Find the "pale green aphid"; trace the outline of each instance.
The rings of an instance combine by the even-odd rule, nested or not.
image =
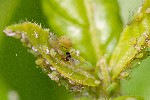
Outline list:
[[[8,36],[12,36],[17,38],[21,38],[22,42],[27,45],[26,46],[30,44],[30,48],[33,50],[31,51],[37,54],[38,60],[36,60],[36,64],[42,66],[41,68],[45,70],[48,74],[49,77],[53,80],[57,81],[57,82],[61,81],[61,79],[59,80],[58,76],[69,79],[70,81],[74,81],[75,85],[74,83],[73,86],[76,85],[78,86],[78,84],[92,86],[94,87],[100,84],[100,82],[99,80],[95,78],[94,74],[92,75],[93,74],[89,71],[87,71],[89,65],[90,69],[92,66],[90,63],[85,60],[78,54],[78,50],[73,49],[72,45],[70,40],[69,40],[65,37],[61,37],[59,38],[55,35],[49,32],[44,30],[39,26],[34,23],[26,22],[23,23],[7,27],[4,31]],[[67,61],[66,58],[66,52],[70,52],[70,56],[71,56]]]
[[[50,55],[53,57],[55,57],[57,53],[56,52],[53,48],[51,49],[50,50]]]

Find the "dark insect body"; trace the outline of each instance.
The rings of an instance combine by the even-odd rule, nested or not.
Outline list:
[[[69,60],[71,57],[70,53],[68,52],[66,52],[66,59],[64,60],[68,61],[69,61]]]

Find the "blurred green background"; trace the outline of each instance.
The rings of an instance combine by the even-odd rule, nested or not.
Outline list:
[[[35,61],[35,57],[27,51],[27,48],[24,48],[19,40],[14,39],[10,37],[4,36],[6,35],[2,32],[5,27],[11,24],[19,23],[19,22],[27,20],[30,21],[34,22],[41,23],[41,25],[45,27],[49,27],[46,18],[43,13],[42,9],[41,0],[0,0],[0,100],[66,100],[70,98],[71,94],[64,87],[60,86],[58,86],[55,82],[50,80],[41,70],[36,68]],[[123,94],[128,95],[132,95],[143,96],[146,100],[150,100],[150,76],[149,78],[150,64],[149,66],[150,59],[145,59],[142,63],[138,68],[134,69],[131,75],[131,79],[129,80],[123,80],[122,82],[122,86]],[[142,4],[142,0],[118,0],[120,7],[120,12],[124,23],[124,27],[130,20],[133,13],[133,12],[137,11],[139,6]]]

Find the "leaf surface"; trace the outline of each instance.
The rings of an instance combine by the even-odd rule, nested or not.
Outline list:
[[[112,0],[111,2],[104,0],[68,0],[43,0],[43,6],[44,12],[48,20],[48,22],[52,31],[60,35],[65,35],[69,36],[74,44],[75,48],[80,49],[81,53],[86,59],[94,64],[98,61],[103,54],[110,53],[111,53],[114,47],[118,40],[120,33],[122,29],[122,24],[119,13],[119,8],[116,0]]]
[[[74,84],[78,84],[91,86],[95,86],[99,85],[99,81],[97,80],[96,79],[94,75],[91,74],[93,73],[92,71],[93,69],[91,64],[83,59],[78,53],[80,52],[78,51],[76,51],[72,46],[71,42],[68,38],[64,37],[59,37],[59,38],[55,35],[51,33],[46,29],[42,29],[41,26],[38,25],[34,23],[26,22],[25,23],[14,25],[7,27],[4,31],[8,36],[12,36],[16,38],[21,38],[21,40],[25,46],[27,46],[32,49],[31,52],[35,54],[38,58],[39,59],[35,62],[39,65],[45,70],[50,78],[56,81],[57,81],[61,80],[60,76],[61,77],[69,79],[69,80],[74,82]],[[69,83],[73,84],[72,82]]]
[[[130,70],[128,69],[133,68],[139,65],[143,59],[145,59],[148,55],[149,57],[149,51],[150,43],[149,38],[150,40],[150,11],[149,6],[146,5],[149,4],[148,1],[145,1],[143,7],[138,9],[140,10],[134,15],[132,20],[126,27],[122,33],[121,37],[113,53],[111,58],[110,65],[112,70],[111,75],[112,73],[112,78],[113,80],[117,78],[122,78],[128,76]]]

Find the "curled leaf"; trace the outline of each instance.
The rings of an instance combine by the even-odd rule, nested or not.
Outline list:
[[[40,66],[47,74],[52,80],[56,80],[54,81],[61,83],[59,84],[64,84],[64,82],[68,81],[69,85],[74,86],[76,87],[72,87],[70,88],[74,90],[80,88],[80,90],[83,85],[93,86],[94,87],[99,85],[99,82],[96,81],[98,81],[93,74],[93,69],[94,71],[92,64],[87,61],[81,57],[78,50],[74,49],[72,44],[70,40],[66,36],[58,37],[54,34],[48,31],[50,30],[46,29],[42,29],[41,26],[37,25],[38,24],[27,22],[26,22],[19,24],[10,26],[5,29],[4,32],[9,36],[10,36],[21,39],[21,40],[25,46],[29,47],[31,49],[30,51],[36,55],[38,59],[36,60],[36,64]]]

